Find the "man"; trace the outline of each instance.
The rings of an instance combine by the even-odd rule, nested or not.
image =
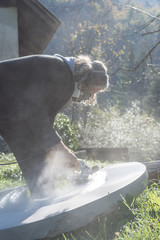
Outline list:
[[[39,180],[45,166],[48,161],[52,161],[51,154],[53,159],[57,152],[63,153],[64,160],[64,167],[75,168],[79,165],[78,160],[71,150],[66,147],[62,140],[53,127],[54,118],[59,111],[72,100],[77,102],[86,101],[93,98],[94,94],[107,88],[108,84],[108,80],[107,69],[101,61],[92,61],[88,56],[82,56],[66,58],[62,56],[58,55],[51,56],[47,55],[34,55],[32,56],[24,57],[0,62],[0,134],[4,137],[17,160],[27,184],[32,194],[36,195],[41,194],[41,189],[43,184],[47,184],[47,177],[40,185]]]

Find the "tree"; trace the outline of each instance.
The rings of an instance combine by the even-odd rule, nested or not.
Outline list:
[[[108,68],[110,79],[111,91],[107,94],[102,93],[98,95],[99,105],[106,109],[108,105],[118,104],[122,111],[131,106],[133,101],[138,100],[143,107],[143,98],[145,98],[147,85],[147,92],[149,86],[147,76],[151,68],[155,68],[155,64],[159,64],[159,57],[158,50],[160,50],[160,43],[159,39],[160,35],[160,17],[159,13],[160,9],[160,5],[151,2],[124,0],[125,1],[101,0],[89,0],[85,1],[75,0],[59,0],[55,1],[50,1],[50,9],[62,20],[62,24],[56,35],[50,44],[49,51],[66,55],[88,54],[92,57],[104,61]]]

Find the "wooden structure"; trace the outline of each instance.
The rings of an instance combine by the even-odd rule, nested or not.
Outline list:
[[[8,11],[12,9],[17,16],[14,21],[17,22],[18,44],[18,56],[22,56],[34,54],[38,54],[42,53],[57,30],[61,22],[50,12],[37,0],[0,0],[0,8],[2,11],[8,9]],[[0,34],[5,36],[5,29],[7,28],[8,20],[5,12],[5,20],[3,20],[1,16],[0,21],[1,25],[5,25],[2,32],[0,30]],[[1,40],[1,46],[4,49],[2,46],[3,44],[7,44],[7,40],[11,39],[4,39],[4,41]],[[12,38],[13,30],[10,34],[10,38]],[[14,32],[16,31],[16,27],[14,24]],[[8,41],[9,45],[13,42]],[[10,17],[10,11],[7,16]],[[1,48],[0,49],[0,56],[1,54]],[[9,59],[9,56],[5,57]],[[7,47],[11,48],[11,46]]]

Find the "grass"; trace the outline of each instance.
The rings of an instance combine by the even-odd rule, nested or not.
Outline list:
[[[119,238],[120,239],[129,240],[127,239],[138,240],[146,239],[149,240],[156,240],[160,239],[160,190],[159,186],[154,184],[149,188],[147,189],[136,199],[131,208],[129,207],[132,212],[134,216],[134,221],[132,221],[128,223],[124,226]]]

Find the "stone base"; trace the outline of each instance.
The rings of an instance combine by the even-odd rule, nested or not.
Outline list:
[[[21,200],[21,204],[15,206],[14,197],[16,197],[11,195],[12,202],[10,206],[6,208],[3,206],[0,211],[0,240],[30,240],[41,239],[47,237],[53,237],[66,232],[72,231],[91,222],[99,215],[103,213],[109,214],[115,209],[119,200],[122,200],[122,195],[125,199],[126,194],[132,195],[134,198],[144,190],[147,185],[148,174],[145,165],[135,162],[131,163],[125,163],[112,165],[102,169],[92,175],[90,180],[80,185],[75,186],[60,194],[54,196],[54,198],[29,200],[26,202]],[[0,201],[0,206],[3,201],[3,197]],[[8,190],[6,194],[9,194]]]

